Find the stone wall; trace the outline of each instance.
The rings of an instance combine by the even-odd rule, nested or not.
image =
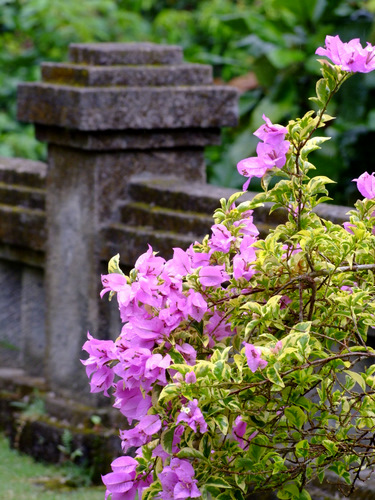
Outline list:
[[[119,322],[115,302],[99,301],[100,273],[104,272],[109,258],[120,252],[122,266],[131,267],[139,254],[145,252],[148,242],[165,257],[169,257],[174,246],[186,247],[209,232],[211,215],[222,197],[228,197],[233,190],[206,185],[203,151],[206,145],[220,143],[220,127],[236,125],[237,118],[237,93],[233,88],[213,85],[210,66],[183,63],[180,47],[145,44],[77,44],[70,46],[70,63],[46,63],[42,65],[42,82],[19,85],[18,114],[20,120],[34,123],[37,138],[48,143],[48,165],[21,159],[0,159],[0,281],[0,361],[3,368],[22,369],[24,374],[36,377],[49,390],[57,395],[96,405],[101,400],[89,395],[87,377],[79,360],[88,329],[95,337],[114,338],[119,334]],[[282,213],[269,215],[266,207],[255,212],[255,220],[263,233],[282,220]],[[345,220],[346,207],[320,207],[322,215],[337,221]]]

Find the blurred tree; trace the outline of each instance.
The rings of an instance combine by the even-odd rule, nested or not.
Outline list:
[[[39,79],[39,62],[49,60],[61,61],[65,59],[69,43],[101,41],[148,41],[176,44],[183,46],[186,61],[212,64],[217,81],[226,81],[241,89],[240,107],[241,119],[239,127],[224,132],[223,146],[208,148],[207,153],[209,179],[212,183],[236,187],[241,186],[243,179],[237,174],[235,166],[240,159],[254,154],[257,141],[252,133],[262,122],[261,117],[264,112],[273,121],[285,124],[291,116],[302,115],[305,111],[306,96],[312,95],[318,69],[314,52],[318,46],[323,46],[326,34],[339,35],[344,41],[359,37],[363,43],[375,41],[374,20],[375,0],[237,0],[79,0],[0,0],[0,155],[39,158],[44,156],[44,147],[33,138],[32,128],[18,123],[15,118],[16,87],[18,82]],[[349,181],[365,170],[375,170],[371,163],[371,146],[375,128],[375,75],[368,74],[349,82],[330,111],[333,116],[337,110],[339,119],[331,124],[327,133],[335,138],[317,158],[318,171],[338,181],[334,194],[336,203],[350,203],[355,190]]]

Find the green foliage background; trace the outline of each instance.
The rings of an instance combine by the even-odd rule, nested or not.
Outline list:
[[[357,37],[375,44],[374,16],[375,0],[248,0],[79,0],[0,0],[0,156],[20,156],[36,159],[45,157],[45,147],[34,139],[32,127],[17,123],[15,116],[17,82],[39,80],[39,66],[42,61],[66,61],[68,44],[73,42],[112,41],[148,41],[182,45],[187,61],[213,64],[216,78],[226,81],[246,75],[247,81],[258,82],[242,93],[240,100],[241,119],[238,128],[224,131],[223,146],[209,148],[207,152],[209,181],[215,184],[237,187],[242,185],[243,179],[236,171],[235,165],[241,159],[255,154],[257,139],[251,134],[262,122],[261,116],[264,112],[272,121],[284,124],[292,117],[304,115],[307,97],[313,94],[318,68],[314,53],[317,47],[323,45],[325,36],[339,34],[344,41]],[[337,203],[348,204],[356,199],[355,186],[349,181],[364,171],[374,171],[372,153],[375,136],[375,75],[370,73],[350,81],[329,112],[340,117],[328,127],[327,134],[334,138],[316,158],[318,174],[328,175],[339,183],[331,192]]]

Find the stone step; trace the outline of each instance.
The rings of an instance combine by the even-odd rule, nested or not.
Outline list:
[[[214,220],[211,216],[197,212],[185,211],[157,206],[143,202],[128,202],[123,205],[120,210],[122,223],[131,226],[170,231],[174,233],[178,233],[182,232],[186,235],[191,235],[192,238],[200,238],[205,236],[210,230]]]
[[[130,182],[129,187],[129,194],[133,200],[171,209],[212,215],[215,209],[220,206],[220,198],[229,198],[235,190],[197,182],[187,183],[183,180],[173,177],[133,177]]]
[[[177,65],[159,66],[146,65],[132,66],[95,66],[61,63],[42,63],[41,69],[43,82],[71,85],[79,85],[88,87],[115,86],[137,87],[154,86],[201,85],[207,85],[212,83],[212,67],[208,65],[182,63]]]
[[[129,184],[129,195],[135,202],[146,203],[150,206],[156,206],[176,211],[197,213],[210,218],[214,212],[220,205],[220,198],[228,199],[236,190],[232,188],[224,188],[212,185],[201,183],[190,183],[186,185],[178,179],[172,177],[166,178],[157,177],[147,179],[134,177]],[[268,233],[269,229],[285,221],[285,215],[280,209],[269,215],[271,204],[267,203],[264,207],[260,207],[255,210],[253,215],[255,223],[263,238]],[[256,193],[252,192],[246,192],[237,202],[237,204],[253,198]],[[213,219],[211,219],[211,226],[213,223]]]
[[[81,63],[87,65],[102,65],[106,66],[119,65],[161,65],[180,64],[183,60],[183,52],[181,46],[167,45],[162,45],[148,42],[134,43],[116,43],[109,42],[105,43],[77,43],[69,45],[69,60],[77,64]]]
[[[42,210],[0,204],[0,240],[2,244],[11,245],[25,248],[25,250],[44,251],[45,247],[46,234],[45,221],[45,212]]]
[[[6,205],[15,206],[32,209],[45,210],[45,190],[40,188],[32,188],[25,186],[16,185],[0,182],[0,203]]]
[[[25,186],[30,188],[45,189],[45,181],[47,168],[47,164],[42,162],[16,158],[8,158],[0,157],[0,182],[12,185]]]
[[[142,226],[134,227],[119,223],[112,223],[103,229],[101,234],[104,244],[101,256],[102,260],[107,261],[115,255],[120,253],[120,259],[123,265],[133,267],[135,262],[141,253],[146,252],[148,248],[148,244],[151,245],[154,251],[159,252],[159,255],[167,259],[172,257],[174,247],[188,248],[190,244],[194,242],[197,237],[191,234],[179,234],[175,232],[162,230],[156,230],[150,227]]]

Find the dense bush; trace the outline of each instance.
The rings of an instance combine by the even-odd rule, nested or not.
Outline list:
[[[225,131],[223,147],[208,149],[208,171],[211,182],[223,185],[239,186],[241,181],[231,167],[242,157],[254,154],[256,143],[250,137],[249,131],[259,126],[260,109],[275,121],[286,121],[296,114],[303,115],[306,97],[312,94],[318,67],[313,55],[314,47],[320,45],[328,33],[339,34],[344,40],[356,37],[373,42],[373,25],[374,1],[324,0],[266,0],[262,1],[224,0],[80,0],[0,0],[0,155],[36,158],[43,157],[44,148],[33,139],[32,128],[19,125],[15,119],[16,84],[20,81],[39,79],[39,62],[46,60],[65,60],[69,43],[99,41],[149,41],[179,44],[184,48],[185,58],[190,61],[213,64],[216,78],[228,81],[241,76],[240,82],[233,82],[245,89],[241,97],[241,124],[236,130]],[[350,82],[330,112],[340,117],[328,131],[335,139],[317,161],[318,174],[323,163],[326,174],[341,182],[333,193],[338,202],[349,202],[349,182],[368,160],[375,127],[375,116],[373,110],[375,78],[368,74],[364,80]],[[348,113],[345,109],[353,109],[354,102],[356,111]]]

